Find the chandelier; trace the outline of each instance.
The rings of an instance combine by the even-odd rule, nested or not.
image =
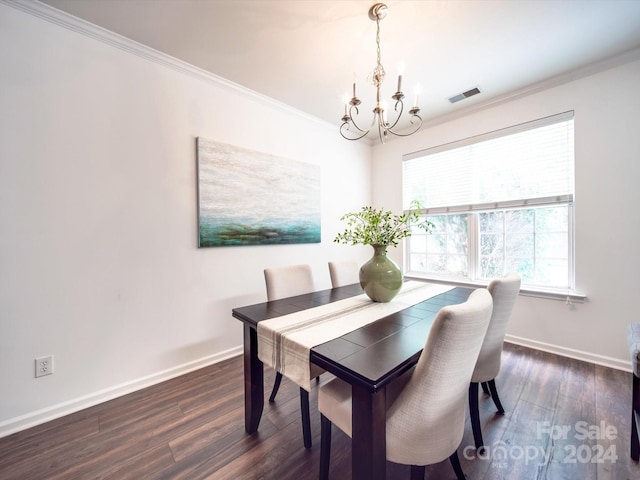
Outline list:
[[[391,97],[395,102],[394,110],[396,117],[392,124],[388,120],[385,105],[381,101],[380,89],[385,77],[385,71],[381,62],[380,35],[380,22],[387,14],[387,5],[378,2],[370,8],[368,14],[370,19],[376,21],[377,29],[376,33],[377,55],[377,64],[371,75],[372,84],[376,89],[376,104],[373,110],[373,117],[370,127],[365,130],[358,125],[354,116],[360,115],[358,107],[362,101],[356,96],[356,82],[353,83],[353,96],[350,101],[345,102],[345,109],[339,133],[347,140],[359,140],[377,128],[380,140],[383,144],[390,134],[397,136],[409,136],[416,132],[422,124],[422,119],[419,115],[420,109],[417,105],[417,95],[416,99],[416,105],[408,111],[410,122],[413,126],[412,130],[407,133],[399,133],[394,130],[402,116],[404,108],[404,95],[401,89],[402,85],[402,74],[398,76],[397,92]]]

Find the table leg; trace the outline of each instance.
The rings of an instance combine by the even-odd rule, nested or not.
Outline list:
[[[264,404],[264,387],[263,364],[258,357],[257,330],[246,324],[244,326],[244,392],[245,414],[245,431],[250,434],[257,431],[263,410]]]
[[[352,480],[384,480],[386,475],[386,389],[373,392],[353,384],[352,391]]]

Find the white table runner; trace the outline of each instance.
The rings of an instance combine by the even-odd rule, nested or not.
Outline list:
[[[414,281],[404,282],[402,289],[391,302],[385,303],[373,302],[364,294],[305,310],[258,322],[258,356],[261,361],[275,369],[308,391],[311,387],[311,378],[316,376],[312,373],[309,359],[311,348],[341,336],[384,317],[397,312],[454,288],[455,287]]]

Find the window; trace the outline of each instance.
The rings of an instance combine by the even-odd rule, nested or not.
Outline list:
[[[417,228],[407,240],[406,270],[408,274],[417,274],[460,281],[486,281],[514,270],[521,275],[524,286],[569,290],[574,289],[573,256],[573,209],[574,189],[573,112],[554,116],[406,156],[403,162],[403,202],[406,210],[413,200],[419,200],[423,207],[420,213],[435,225],[429,235]]]

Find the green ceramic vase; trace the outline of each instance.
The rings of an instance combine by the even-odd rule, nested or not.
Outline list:
[[[402,272],[396,263],[387,256],[386,251],[387,245],[371,245],[374,249],[374,254],[372,258],[360,268],[359,273],[360,284],[365,292],[373,301],[382,303],[391,301],[400,290],[402,286],[403,280]]]

